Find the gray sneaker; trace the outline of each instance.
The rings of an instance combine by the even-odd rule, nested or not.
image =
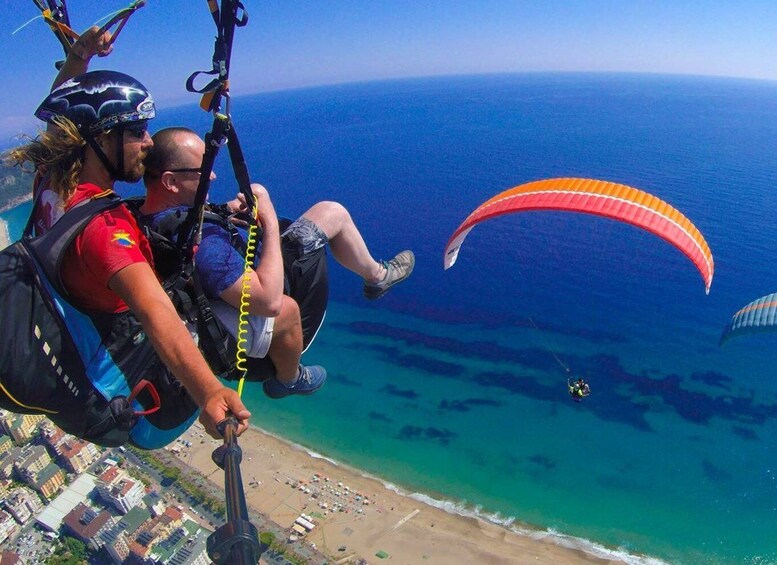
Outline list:
[[[282,398],[291,395],[308,395],[313,393],[322,387],[326,380],[327,376],[326,370],[320,366],[307,366],[299,365],[298,375],[294,382],[288,385],[280,382],[276,377],[271,377],[263,382],[263,389],[266,395],[271,398],[276,399]]]
[[[377,299],[384,295],[392,286],[406,279],[412,272],[414,268],[415,260],[413,252],[409,250],[405,250],[396,255],[393,259],[381,262],[386,270],[386,275],[380,282],[374,283],[365,281],[364,286],[364,296],[371,300]]]

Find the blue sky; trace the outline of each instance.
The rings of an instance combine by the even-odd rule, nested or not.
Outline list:
[[[237,31],[232,64],[232,91],[234,95],[295,87],[386,78],[469,73],[560,71],[650,72],[712,75],[777,80],[777,1],[605,0],[307,0],[243,0],[250,15],[249,25]],[[160,107],[197,102],[197,97],[184,91],[185,78],[194,70],[209,69],[215,28],[204,0],[148,0],[148,4],[134,15],[121,34],[110,57],[94,61],[92,68],[112,68],[135,76],[152,91]],[[61,47],[40,18],[13,35],[14,30],[38,13],[30,0],[1,0],[0,5],[0,35],[4,58],[0,88],[0,140],[4,143],[15,133],[34,130],[37,121],[30,116],[45,96],[55,73],[53,63],[62,57]],[[67,0],[72,24],[80,32],[103,16],[128,4],[128,0]]]

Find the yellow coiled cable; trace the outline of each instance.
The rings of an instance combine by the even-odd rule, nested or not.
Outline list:
[[[238,395],[241,397],[247,371],[246,361],[247,345],[248,342],[246,336],[248,332],[248,311],[250,295],[250,286],[251,274],[256,247],[256,236],[258,229],[256,222],[258,215],[258,211],[255,206],[251,215],[255,220],[248,230],[248,239],[246,245],[246,250],[241,292],[238,324],[236,354],[236,366],[241,374],[237,388]]]

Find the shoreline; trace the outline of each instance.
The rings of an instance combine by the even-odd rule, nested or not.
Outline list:
[[[8,222],[1,218],[0,219],[0,250],[4,249],[13,243],[10,236]],[[6,212],[33,199],[31,195],[26,195],[26,196],[14,198],[0,206],[0,213]]]
[[[243,456],[241,467],[247,504],[293,534],[291,528],[303,512],[316,526],[291,544],[309,543],[338,562],[345,563],[365,559],[372,563],[376,554],[384,552],[393,560],[403,563],[537,563],[578,565],[587,564],[662,564],[660,560],[605,547],[596,543],[525,524],[502,523],[450,501],[436,500],[422,493],[410,493],[383,479],[369,475],[253,426],[239,438]],[[223,473],[211,459],[211,452],[222,442],[209,438],[198,423],[167,448],[189,466],[223,488]]]
[[[0,217],[0,250],[3,250],[11,244],[8,223]]]
[[[0,205],[0,213],[5,212],[18,206],[32,200],[32,195],[30,194],[28,195],[16,197],[8,201],[4,204]]]

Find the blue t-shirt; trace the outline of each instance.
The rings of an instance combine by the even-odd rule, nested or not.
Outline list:
[[[206,295],[212,298],[217,298],[228,288],[241,278],[244,272],[244,258],[239,251],[232,246],[230,233],[222,227],[206,220],[203,225],[202,240],[195,256],[195,267]],[[172,214],[188,214],[188,207],[177,207],[146,216],[146,220],[152,229],[157,227],[163,219]],[[243,241],[247,241],[247,231],[238,228],[238,232]]]

